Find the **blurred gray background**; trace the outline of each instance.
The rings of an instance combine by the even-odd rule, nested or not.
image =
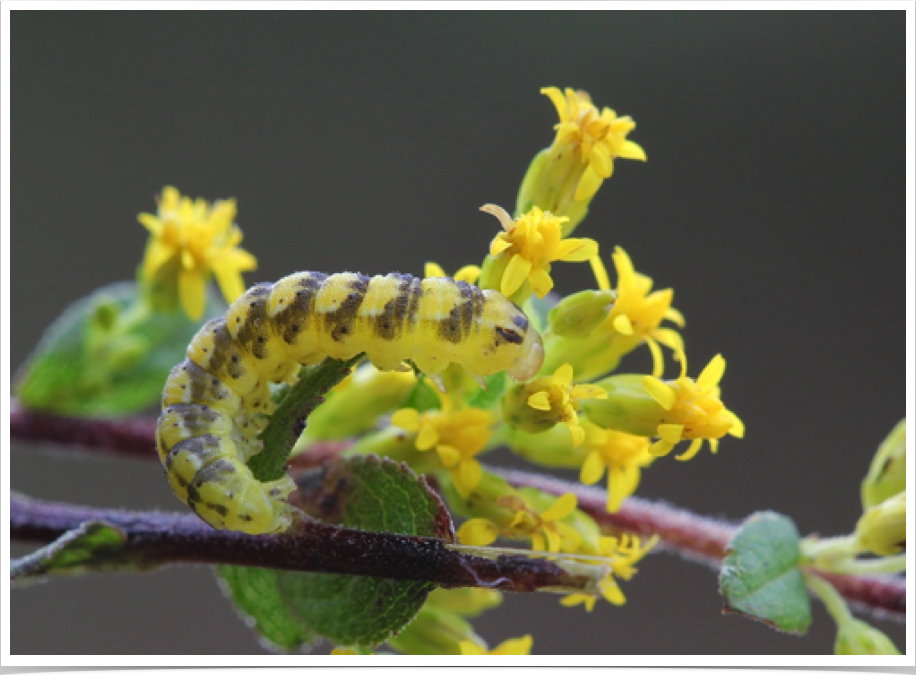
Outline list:
[[[577,234],[599,239],[605,255],[620,244],[659,288],[675,287],[693,375],[718,351],[728,359],[723,398],[747,423],[746,441],[726,440],[715,458],[705,450],[693,462],[659,461],[645,474],[639,494],[733,520],[767,508],[794,516],[802,533],[840,534],[850,531],[859,515],[858,486],[877,444],[904,414],[904,239],[904,12],[670,12],[454,13],[16,12],[12,16],[12,310],[12,364],[22,363],[44,328],[72,301],[107,283],[133,277],[147,237],[135,214],[155,209],[154,196],[168,183],[195,197],[237,197],[245,245],[261,262],[246,282],[273,280],[302,269],[422,272],[424,260],[436,260],[449,270],[480,260],[496,230],[496,220],[476,210],[486,202],[512,207],[522,175],[535,152],[551,143],[556,114],[541,86],[578,87],[639,124],[631,136],[648,152],[648,164],[620,161]],[[832,651],[834,625],[819,607],[808,638],[788,637],[741,618],[723,616],[714,573],[665,554],[644,560],[621,609],[600,603],[593,614],[558,607],[556,597],[515,595],[476,623],[490,643],[531,632],[540,654],[823,654]],[[261,653],[256,639],[223,600],[208,569],[181,568],[143,575],[86,577],[13,592],[11,650],[17,654]],[[180,509],[155,463],[92,459],[14,443],[11,486],[32,496],[114,507]],[[590,282],[585,265],[556,265],[558,291],[572,292]],[[646,349],[626,359],[621,370],[645,371],[650,363]],[[904,626],[881,624],[903,649]]]

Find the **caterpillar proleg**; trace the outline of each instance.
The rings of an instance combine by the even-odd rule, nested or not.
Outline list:
[[[523,312],[503,295],[448,278],[421,279],[398,273],[371,277],[349,272],[329,275],[316,272],[300,272],[274,283],[254,285],[230,306],[225,316],[204,324],[189,346],[186,360],[174,367],[166,382],[157,429],[157,448],[169,482],[176,495],[212,527],[258,534],[286,529],[290,519],[287,498],[295,486],[289,476],[266,484],[255,479],[245,462],[262,449],[257,437],[272,409],[268,384],[287,381],[303,365],[313,365],[327,358],[348,359],[362,353],[380,370],[401,370],[403,361],[410,360],[423,372],[434,377],[456,362],[478,379],[503,371],[518,380],[530,379],[540,370],[544,355],[541,339]]]

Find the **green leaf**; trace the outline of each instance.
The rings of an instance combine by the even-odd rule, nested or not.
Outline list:
[[[286,475],[285,464],[296,441],[302,432],[306,418],[324,400],[323,395],[347,376],[352,367],[362,358],[361,354],[347,361],[327,359],[318,365],[302,369],[299,381],[293,386],[288,388],[280,404],[272,415],[266,427],[258,437],[264,444],[263,450],[251,458],[248,463],[255,478],[263,482],[277,480]]]
[[[287,652],[304,651],[317,636],[297,619],[290,609],[292,598],[285,595],[281,585],[281,577],[292,574],[268,569],[251,567],[219,566],[217,570],[219,583],[223,591],[234,603],[238,612],[260,636],[265,647],[274,651]]]
[[[433,388],[435,385],[431,384],[427,378],[421,376],[409,393],[401,407],[406,408],[412,408],[421,413],[426,411],[440,408],[441,402]]]
[[[50,544],[22,558],[11,562],[10,576],[12,582],[24,582],[37,579],[48,575],[77,574],[87,571],[137,569],[139,565],[132,565],[124,555],[125,535],[120,529],[106,523],[95,521],[89,521],[82,524],[77,528],[66,533]]]
[[[73,416],[124,416],[143,410],[158,402],[166,378],[173,366],[184,358],[188,344],[203,322],[192,322],[179,310],[166,313],[154,312],[138,298],[139,287],[135,282],[120,282],[97,290],[92,294],[73,303],[48,327],[35,351],[17,375],[16,394],[26,407]],[[203,321],[223,313],[226,306],[216,294],[211,292],[207,301],[208,312]]]
[[[720,590],[725,600],[725,611],[738,613],[763,622],[778,630],[805,635],[812,620],[810,601],[803,577],[798,565],[801,557],[798,530],[791,519],[773,512],[759,512],[747,519],[729,546],[729,553],[723,563],[719,578]]]
[[[220,567],[219,572],[229,595],[259,633],[276,648],[288,651],[300,650],[319,635],[341,645],[368,646],[381,643],[405,627],[422,607],[427,595],[435,586],[427,582],[401,581],[370,577]],[[327,523],[355,529],[431,537],[454,540],[451,520],[443,503],[425,482],[405,465],[371,455],[338,460],[299,479],[302,506],[310,515]]]

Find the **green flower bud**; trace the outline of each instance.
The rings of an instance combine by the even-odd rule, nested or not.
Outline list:
[[[488,254],[485,259],[481,267],[481,273],[478,281],[478,285],[481,289],[500,290],[502,278],[510,261],[510,257],[503,255],[495,256]],[[530,284],[528,284],[528,296],[531,294]]]
[[[881,631],[859,620],[851,619],[840,624],[835,645],[835,654],[840,655],[899,655],[900,653],[890,639]]]
[[[538,434],[548,431],[563,421],[564,407],[561,400],[549,399],[549,409],[545,410],[533,407],[529,404],[529,398],[550,388],[551,377],[542,377],[523,384],[516,385],[507,390],[502,399],[502,412],[504,420],[513,428],[533,434]]]
[[[413,655],[461,655],[461,641],[470,641],[486,649],[486,645],[474,632],[470,623],[453,612],[434,606],[426,605],[408,626],[396,636],[388,640],[388,645],[404,654]]]
[[[638,436],[651,437],[656,435],[659,426],[665,420],[667,412],[645,389],[642,375],[616,375],[597,382],[607,393],[607,399],[593,399],[582,403],[582,411],[591,421],[603,428],[613,429]]]
[[[863,510],[867,510],[906,489],[906,419],[900,421],[880,446],[872,461],[869,471],[862,484],[861,493]]]
[[[873,553],[879,556],[886,556],[901,552],[906,547],[906,491],[897,494],[878,505],[868,509],[860,519],[856,527],[857,545],[862,549]]]
[[[376,424],[380,415],[391,412],[402,404],[416,383],[414,372],[383,372],[367,364],[356,369],[349,379],[330,392],[324,403],[316,408],[309,418],[297,451],[304,450],[310,443],[320,440],[337,440],[359,435],[373,428]]]
[[[345,456],[372,454],[382,457],[387,457],[395,461],[408,463],[413,470],[419,473],[425,473],[440,469],[441,465],[435,453],[431,452],[421,452],[416,449],[416,440],[417,434],[397,427],[390,426],[382,430],[364,435],[344,452]]]
[[[557,426],[543,433],[533,434],[509,428],[503,433],[501,439],[509,448],[515,454],[541,466],[561,468],[572,468],[579,469],[582,465],[590,451],[581,444],[573,448],[572,438],[569,431],[561,426]]]
[[[580,339],[585,338],[607,318],[613,306],[616,296],[615,292],[608,290],[586,290],[566,297],[557,304],[549,313],[549,319],[552,332],[556,335],[573,339]]]
[[[439,588],[432,591],[428,597],[426,607],[435,607],[452,612],[466,618],[475,618],[485,611],[499,606],[503,601],[502,593],[493,589],[479,588],[465,588],[449,589]]]
[[[577,185],[586,168],[578,155],[567,146],[546,148],[535,156],[523,179],[517,199],[516,215],[527,213],[534,205],[559,217],[565,216],[569,219],[563,226],[563,236],[568,236],[586,216],[589,205],[594,195],[579,201],[574,199]]]

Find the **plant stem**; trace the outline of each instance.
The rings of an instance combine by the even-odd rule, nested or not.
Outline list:
[[[609,514],[605,511],[607,496],[605,491],[537,474],[503,469],[487,469],[501,474],[516,487],[531,486],[556,495],[571,492],[577,494],[579,507],[609,531],[631,532],[644,537],[658,534],[664,547],[677,552],[687,558],[716,568],[727,553],[728,544],[737,530],[736,526],[670,506],[633,497],[625,501],[617,513]],[[152,460],[157,458],[154,446],[155,421],[151,420],[110,420],[66,418],[24,410],[13,399],[10,416],[10,435],[12,439],[46,441],[71,446],[83,446],[87,452],[107,451],[121,455]],[[828,581],[858,610],[871,612],[880,618],[905,622],[906,606],[905,582],[899,578],[839,574],[812,568],[813,573]],[[300,469],[318,465],[348,447],[346,442],[337,441],[314,445],[306,454],[291,458],[290,465]],[[879,570],[869,569],[873,575]]]
[[[262,567],[284,570],[358,575],[433,582],[444,588],[481,587],[516,592],[555,591],[595,594],[602,568],[591,565],[561,564],[527,555],[527,551],[502,551],[493,557],[469,555],[438,539],[345,529],[306,520],[296,523],[288,533],[256,536],[211,528],[195,516],[153,512],[135,512],[38,501],[13,492],[10,507],[10,537],[14,540],[48,543],[87,522],[100,522],[119,528],[125,536],[124,545],[114,554],[96,562],[99,567],[118,565],[146,569],[171,564],[224,564]]]

